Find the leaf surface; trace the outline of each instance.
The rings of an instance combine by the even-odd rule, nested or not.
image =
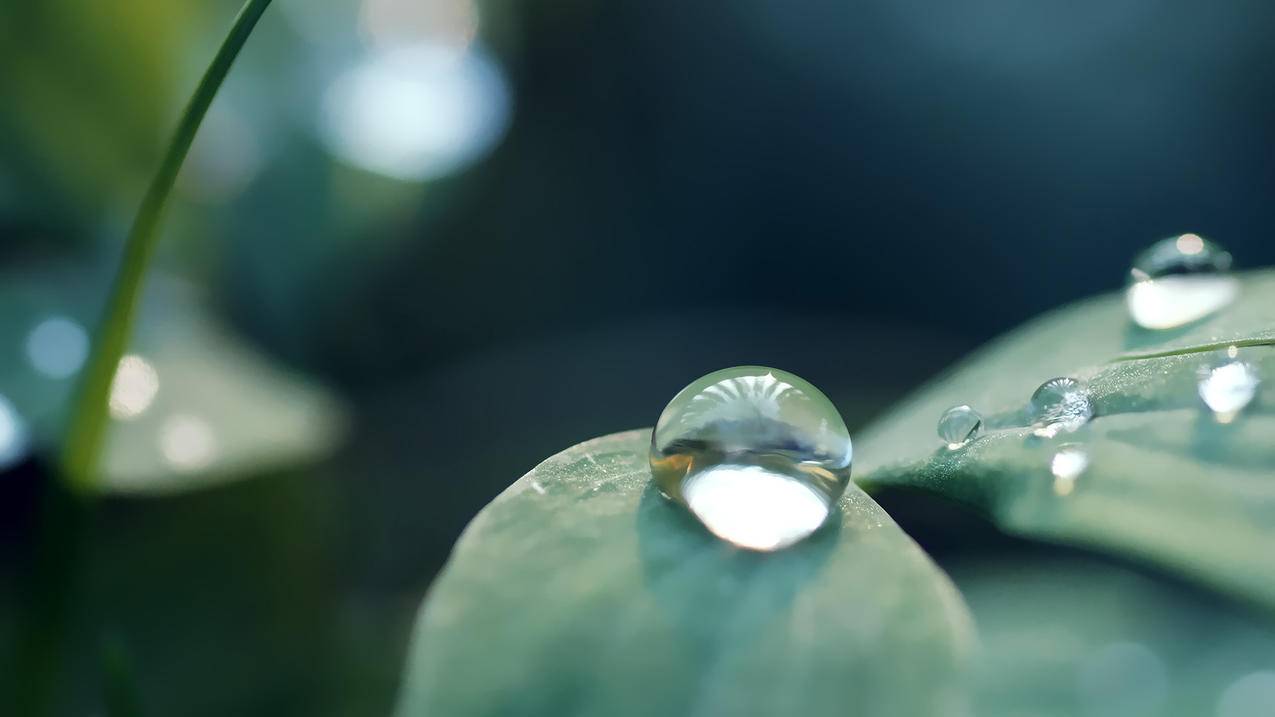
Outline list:
[[[1131,325],[1121,295],[1090,299],[1046,315],[980,350],[871,426],[857,443],[861,484],[871,492],[888,486],[932,491],[977,508],[1009,533],[1087,547],[1148,562],[1269,607],[1275,607],[1275,575],[1267,548],[1275,539],[1275,380],[1264,381],[1248,408],[1228,423],[1218,422],[1198,396],[1199,372],[1211,362],[1225,360],[1225,347],[1235,344],[1237,358],[1253,365],[1263,377],[1275,375],[1275,273],[1267,271],[1244,275],[1241,298],[1218,314],[1179,330],[1152,332]],[[1029,398],[1037,386],[1054,376],[1070,376],[1087,382],[1096,417],[1078,431],[1042,439],[1030,428]],[[987,428],[979,437],[956,449],[945,447],[935,433],[936,422],[946,407],[965,403],[983,412]],[[1088,458],[1088,467],[1070,484],[1052,474],[1052,459],[1064,444],[1075,444]]]
[[[398,711],[399,717],[445,714],[490,715],[742,715],[949,714],[963,706],[962,673],[973,640],[968,613],[947,578],[871,499],[852,486],[827,526],[795,547],[768,555],[740,551],[710,536],[687,512],[663,499],[652,486],[647,461],[649,430],[614,434],[580,444],[545,461],[498,497],[468,527],[419,612]]]

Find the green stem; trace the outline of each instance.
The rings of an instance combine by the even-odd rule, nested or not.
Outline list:
[[[168,197],[202,120],[232,65],[270,0],[247,0],[191,98],[159,167],[146,192],[127,239],[121,265],[115,277],[91,356],[81,377],[60,456],[61,477],[76,491],[88,491],[97,481],[99,459],[108,421],[108,403],[111,384],[132,332],[144,279],[158,242],[158,229]]]

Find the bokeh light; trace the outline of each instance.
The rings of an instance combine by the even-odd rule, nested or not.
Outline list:
[[[89,344],[87,333],[80,324],[64,316],[52,316],[42,321],[33,328],[27,336],[25,347],[27,357],[34,369],[41,374],[50,378],[61,379],[71,376],[78,372],[87,357]]]
[[[160,450],[167,463],[175,469],[181,471],[192,471],[207,467],[214,460],[217,450],[216,436],[208,422],[195,415],[180,413],[167,417],[160,428],[158,439]]]
[[[153,366],[140,356],[131,353],[122,358],[113,381],[109,401],[110,416],[118,420],[130,420],[143,414],[151,405],[159,389],[159,377]]]
[[[0,394],[0,469],[9,467],[22,458],[26,453],[28,442],[28,434],[25,424],[11,402],[4,396]]]
[[[357,167],[392,178],[409,181],[432,180],[456,172],[487,154],[506,131],[511,104],[509,88],[497,65],[478,44],[461,52],[442,45],[415,45],[375,52],[336,79],[325,94],[319,131],[325,144],[336,156]]]

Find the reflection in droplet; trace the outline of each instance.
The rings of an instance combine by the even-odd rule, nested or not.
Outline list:
[[[1034,392],[1030,400],[1033,420],[1038,427],[1046,430],[1049,436],[1056,435],[1059,430],[1073,431],[1086,423],[1092,418],[1094,409],[1088,390],[1082,383],[1072,378],[1060,377],[1045,382]]]
[[[1070,495],[1074,491],[1077,480],[1089,466],[1090,460],[1087,452],[1078,444],[1065,444],[1060,446],[1051,458],[1050,467],[1051,472],[1054,477],[1053,488],[1054,493],[1060,496]]]
[[[977,435],[982,428],[982,416],[968,405],[959,405],[948,409],[940,418],[937,427],[937,432],[940,438],[952,449],[958,448]]]
[[[1275,707],[1275,671],[1257,671],[1243,676],[1232,683],[1222,692],[1217,705],[1216,717],[1267,717]]]
[[[1157,654],[1145,645],[1137,642],[1117,642],[1105,646],[1087,659],[1079,666],[1076,679],[1078,696],[1085,715],[1123,717],[1133,714],[1155,714],[1167,695],[1168,683],[1164,662]]]
[[[406,182],[433,179],[456,172],[486,154],[502,136],[508,124],[510,101],[507,83],[495,62],[476,44],[461,52],[435,45],[417,45],[379,52],[337,79],[325,95],[321,127],[322,139],[332,152],[355,166]]]
[[[667,497],[685,504],[710,531],[728,542],[753,550],[772,550],[791,545],[812,533],[822,524],[849,482],[852,457],[851,439],[838,412],[820,391],[795,375],[764,367],[746,366],[722,370],[700,378],[678,393],[661,414],[652,438],[650,461],[656,484]]]
[[[1228,360],[1214,365],[1205,367],[1201,369],[1198,387],[1199,396],[1219,423],[1229,423],[1253,400],[1261,381],[1256,367],[1246,362],[1231,359],[1228,352]]]
[[[80,324],[66,317],[60,316],[52,316],[42,321],[33,328],[26,338],[25,348],[27,357],[34,369],[40,373],[50,378],[60,379],[72,376],[80,369],[87,357],[89,345],[87,333]]]
[[[682,485],[682,496],[695,514],[711,532],[739,546],[756,550],[772,550],[792,544],[812,533],[825,521],[831,507],[820,494],[797,479],[756,465],[716,465],[688,476]]]
[[[211,426],[205,421],[197,416],[186,414],[175,414],[165,419],[159,433],[159,444],[161,452],[165,459],[173,468],[183,471],[192,471],[206,467],[214,460],[217,450],[217,442]]]
[[[1132,319],[1140,326],[1150,329],[1165,329],[1177,327],[1205,317],[1232,303],[1239,292],[1239,281],[1229,274],[1232,256],[1216,244],[1195,234],[1185,234],[1156,242],[1136,258],[1130,271],[1129,284],[1126,290],[1126,302]]]
[[[110,415],[117,420],[129,420],[141,415],[150,407],[159,389],[159,376],[151,364],[138,355],[131,354],[123,357],[120,362],[112,384],[109,402]]]
[[[11,402],[4,396],[0,394],[0,469],[7,468],[21,459],[27,452],[29,438],[27,430],[24,422]]]

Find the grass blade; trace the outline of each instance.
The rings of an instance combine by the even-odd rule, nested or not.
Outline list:
[[[61,476],[75,490],[88,491],[96,484],[100,456],[107,426],[109,393],[115,372],[131,334],[145,277],[158,241],[158,229],[168,198],[200,124],[232,65],[271,0],[247,0],[187,105],[162,161],[147,190],[126,241],[121,265],[115,277],[89,360],[81,378],[59,459]]]

